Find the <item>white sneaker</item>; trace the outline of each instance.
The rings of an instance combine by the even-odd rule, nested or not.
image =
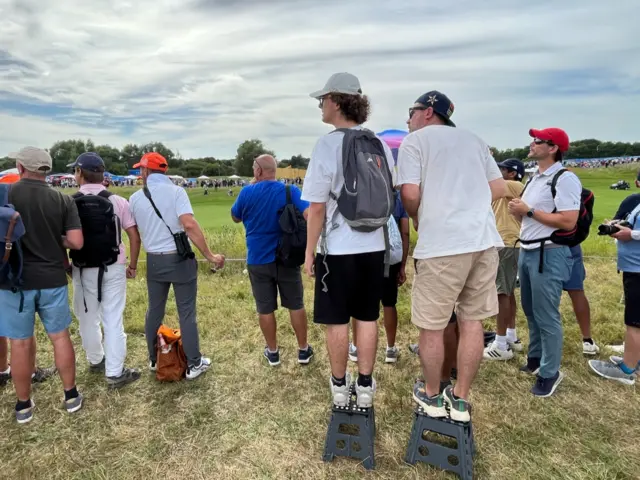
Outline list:
[[[156,372],[157,370],[157,366],[156,362],[149,361],[149,371],[152,372]]]
[[[583,342],[583,354],[586,355],[596,355],[600,350],[596,343]]]
[[[513,352],[508,346],[507,350],[501,350],[498,346],[497,341],[493,341],[489,346],[484,349],[483,358],[486,360],[494,361],[497,360],[505,361],[510,360],[515,356]]]
[[[357,363],[358,359],[357,354],[357,349],[351,342],[349,345],[349,353],[348,355],[350,360],[353,362]]]
[[[617,353],[623,354],[624,352],[624,343],[621,345],[609,345],[607,346],[612,352]]]
[[[338,386],[334,385],[330,375],[330,386],[333,398],[333,402],[335,406],[343,407],[347,407],[349,403],[350,397],[351,375],[347,372],[345,376],[345,386]]]
[[[524,347],[520,339],[517,339],[513,342],[507,339],[508,346],[515,352],[522,352]]]
[[[376,389],[376,384],[375,379],[372,379],[372,383],[371,387],[366,387],[360,386],[356,381],[356,388],[355,386],[356,396],[356,403],[358,408],[371,408],[373,404],[373,399]]]
[[[192,380],[204,373],[210,368],[211,364],[211,360],[209,358],[202,356],[200,362],[201,363],[197,366],[188,367],[186,375],[186,380]]]

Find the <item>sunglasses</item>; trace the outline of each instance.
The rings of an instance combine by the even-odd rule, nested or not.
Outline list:
[[[552,142],[547,140],[543,140],[538,138],[533,139],[533,143],[537,145],[546,144],[549,146],[554,146],[556,145]]]
[[[415,106],[410,108],[409,109],[409,119],[411,119],[416,111],[422,111],[426,110],[431,107],[421,106]]]

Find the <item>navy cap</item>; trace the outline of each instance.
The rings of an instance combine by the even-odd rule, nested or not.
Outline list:
[[[78,168],[92,172],[104,172],[105,168],[104,162],[100,156],[96,153],[92,152],[85,152],[78,156],[76,160],[72,163],[67,165],[67,167],[74,168]]]
[[[426,93],[419,97],[415,102],[428,107],[432,107],[435,113],[439,114],[449,126],[455,127],[455,123],[450,120],[450,118],[454,111],[454,105],[448,97],[442,93],[434,90]]]
[[[517,174],[516,179],[520,181],[524,178],[525,172],[525,167],[522,161],[515,158],[511,158],[499,163],[497,167],[506,169],[509,171],[515,171]]]

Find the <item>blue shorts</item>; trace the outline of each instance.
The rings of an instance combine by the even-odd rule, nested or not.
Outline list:
[[[23,290],[24,298],[23,312],[19,312],[20,300],[20,294],[7,290],[0,290],[0,335],[12,339],[29,339],[34,335],[35,319],[35,314],[38,313],[47,334],[55,334],[63,331],[69,327],[72,321],[68,296],[68,286],[58,287],[59,288],[36,290]]]
[[[563,291],[584,291],[584,282],[586,275],[581,247],[579,245],[571,248],[571,252],[573,261],[573,264],[569,280],[563,283]]]

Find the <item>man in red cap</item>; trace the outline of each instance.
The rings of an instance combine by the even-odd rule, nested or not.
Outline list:
[[[196,317],[197,275],[197,262],[191,249],[189,239],[208,261],[220,268],[224,266],[224,256],[213,254],[207,245],[203,232],[195,219],[190,201],[184,189],[175,185],[166,175],[169,165],[163,156],[153,151],[144,155],[134,168],[140,168],[144,188],[133,194],[130,199],[130,207],[140,232],[142,243],[147,254],[147,286],[149,298],[149,305],[146,316],[145,330],[151,371],[156,371],[156,354],[157,332],[163,321],[169,288],[173,285],[180,324],[183,345],[188,365],[186,377],[188,381],[194,379],[210,368],[211,360],[201,355]]]
[[[527,363],[520,371],[537,375],[537,380],[531,391],[535,396],[550,397],[564,377],[560,370],[563,342],[563,332],[559,306],[564,283],[570,279],[573,261],[570,247],[550,242],[551,235],[557,230],[570,230],[576,225],[580,208],[582,187],[577,175],[562,169],[563,154],[569,149],[569,139],[566,133],[558,128],[549,128],[542,130],[530,129],[532,140],[528,157],[538,162],[538,169],[526,185],[521,198],[512,199],[508,207],[511,214],[522,220],[520,235],[521,246],[519,261],[519,272],[522,308],[527,318],[530,338]],[[552,182],[556,183],[554,196],[551,189]]]

